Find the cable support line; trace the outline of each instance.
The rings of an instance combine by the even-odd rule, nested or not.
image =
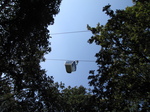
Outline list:
[[[67,32],[55,33],[49,34],[52,35],[57,35],[64,34],[75,33],[88,32],[90,31],[88,30],[84,30],[86,31],[77,31]]]
[[[61,59],[46,59],[46,60],[59,61],[71,61],[73,60]],[[93,60],[78,60],[76,61],[85,62],[96,62]]]

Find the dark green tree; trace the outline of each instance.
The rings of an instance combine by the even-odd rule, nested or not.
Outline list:
[[[97,112],[97,109],[94,102],[92,98],[92,96],[91,92],[84,87],[82,86],[77,87],[73,87],[73,88],[69,86],[68,88],[64,88],[60,93],[60,96],[61,108],[63,112]]]
[[[54,22],[54,17],[59,11],[59,7],[62,0],[0,0],[0,59],[0,84],[2,84],[0,90],[0,107],[0,111],[3,112],[11,110],[12,111],[24,111],[43,111],[46,107],[48,111],[56,110],[55,107],[55,95],[52,93],[56,92],[57,93],[56,89],[53,83],[53,79],[45,74],[45,70],[41,69],[40,62],[44,60],[44,54],[50,52],[50,44],[48,39],[50,38],[48,28],[47,30],[48,25],[52,25]],[[8,104],[7,106],[3,105],[7,102],[9,102],[10,106]],[[13,101],[17,103],[10,103],[9,100]],[[14,110],[11,108],[18,106]],[[53,92],[45,93],[48,91],[52,91]]]
[[[117,112],[115,111],[122,112],[126,111],[135,112],[140,111],[144,112],[148,112],[150,109],[150,68],[150,15],[150,1],[146,0],[140,1],[141,0],[136,0],[134,5],[132,7],[128,7],[124,10],[118,10],[114,11],[110,9],[110,5],[105,6],[103,9],[110,18],[106,24],[102,25],[98,24],[96,28],[88,26],[88,28],[93,34],[93,35],[88,42],[91,43],[95,42],[96,44],[101,46],[100,51],[95,55],[97,58],[96,63],[98,64],[98,68],[97,73],[89,75],[90,80],[89,84],[94,87],[93,91],[96,98],[98,102],[99,109],[102,111]]]

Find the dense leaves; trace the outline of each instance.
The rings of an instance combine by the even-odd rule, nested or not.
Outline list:
[[[149,0],[141,1],[134,1],[135,3],[133,7],[128,7],[124,10],[116,10],[116,13],[110,9],[110,5],[105,6],[103,10],[106,14],[110,16],[110,18],[105,26],[98,24],[96,28],[92,28],[88,25],[88,29],[92,31],[93,35],[88,42],[91,43],[95,42],[96,44],[101,46],[100,51],[95,55],[97,58],[97,62],[99,69],[97,70],[97,74],[93,74],[89,76],[90,81],[90,85],[94,86],[93,92],[96,96],[96,98],[100,99],[98,104],[101,111],[107,111],[141,111],[145,112],[150,110],[150,70],[150,15],[150,4]]]
[[[95,101],[93,100],[91,92],[84,87],[82,86],[77,87],[73,87],[73,88],[69,86],[68,88],[65,88],[61,91],[60,96],[61,106],[61,110],[64,112],[98,112],[97,107],[96,109]]]
[[[41,61],[45,61],[43,55],[50,51],[49,43],[48,39],[50,38],[48,28],[47,30],[48,25],[52,25],[54,22],[54,15],[58,14],[61,0],[1,0],[0,3],[0,62],[0,82],[1,86],[0,91],[1,91],[0,98],[0,112],[11,111],[42,111],[43,108],[47,108],[49,111],[54,109],[56,105],[55,104],[55,100],[56,98],[54,92],[57,93],[55,90],[55,86],[53,86],[53,79],[50,77],[46,77],[45,70],[41,69],[40,64]]]

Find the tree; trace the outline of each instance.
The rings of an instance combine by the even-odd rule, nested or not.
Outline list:
[[[42,111],[43,108],[47,107],[49,111],[53,109],[54,105],[53,102],[55,98],[53,92],[49,93],[49,95],[45,97],[45,93],[43,92],[49,91],[53,91],[56,89],[53,85],[53,79],[47,76],[44,69],[41,69],[40,62],[45,60],[43,56],[51,50],[49,46],[50,44],[48,40],[50,38],[48,28],[47,30],[48,25],[52,25],[54,22],[54,17],[59,11],[59,7],[62,0],[1,0],[0,3],[0,61],[0,83],[3,85],[0,89],[4,92],[1,92],[2,100],[0,98],[0,107],[4,107],[3,103],[11,99],[15,100],[18,110],[19,108],[23,111]],[[11,107],[3,108],[3,111],[7,111],[9,108],[14,107],[12,102]],[[50,95],[49,101],[45,100]]]
[[[73,88],[69,86],[68,88],[64,88],[60,93],[60,100],[61,108],[63,112],[97,112],[95,104],[92,98],[92,95],[85,87],[81,86],[77,87],[73,87]]]
[[[150,23],[150,4],[149,0],[143,1],[134,1],[135,3],[133,7],[128,7],[124,10],[118,10],[114,11],[110,9],[110,5],[105,6],[103,9],[110,18],[106,24],[107,25],[102,25],[98,24],[96,28],[88,26],[88,28],[93,34],[93,35],[88,42],[91,43],[95,42],[96,44],[101,46],[100,51],[95,55],[97,58],[96,62],[98,66],[97,74],[93,74],[89,76],[90,81],[89,84],[94,87],[93,91],[97,100],[98,98],[99,100],[98,104],[101,111],[114,111],[112,112],[121,111],[137,111],[148,112],[150,109],[150,73]]]

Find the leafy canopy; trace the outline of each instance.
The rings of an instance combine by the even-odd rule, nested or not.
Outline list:
[[[97,112],[97,109],[95,107],[95,102],[92,98],[92,95],[89,89],[88,91],[85,87],[81,86],[77,87],[73,87],[73,88],[69,86],[68,88],[64,88],[60,93],[60,100],[58,101],[61,101],[61,107],[63,112]]]
[[[110,9],[110,5],[104,6],[103,10],[110,18],[106,24],[107,25],[102,25],[98,24],[96,28],[87,26],[89,30],[93,33],[93,35],[88,42],[91,43],[95,42],[96,44],[101,46],[100,51],[95,55],[97,58],[96,62],[98,66],[97,74],[93,74],[89,76],[90,81],[89,84],[94,87],[93,91],[95,95],[99,99],[99,108],[103,111],[147,111],[150,109],[149,104],[150,106],[150,73],[150,29],[150,4],[149,0],[141,1],[134,1],[135,3],[133,7],[128,7],[124,10],[118,10],[114,11]]]
[[[56,88],[53,85],[53,79],[47,76],[44,69],[41,69],[40,62],[44,60],[44,54],[50,52],[50,44],[48,40],[50,38],[48,28],[47,30],[48,25],[52,25],[54,22],[54,17],[59,11],[59,7],[62,0],[1,0],[0,3],[0,62],[0,84],[2,84],[0,88],[0,111],[18,111],[19,108],[21,112],[22,111],[42,111],[43,107],[44,108],[52,109],[57,106],[54,99],[56,99],[55,94],[57,94]],[[52,91],[47,94],[45,93],[48,91]]]

